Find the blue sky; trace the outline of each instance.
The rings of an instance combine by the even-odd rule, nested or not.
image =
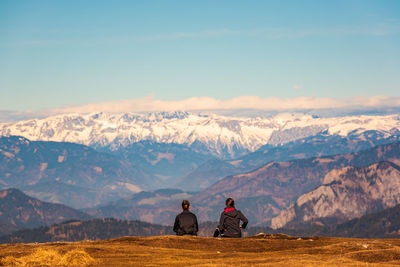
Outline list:
[[[165,101],[172,104],[192,98],[203,97],[226,101],[243,96],[254,96],[260,98],[296,99],[304,97],[330,99],[350,99],[354,97],[372,97],[380,95],[396,99],[400,97],[400,0],[358,1],[169,1],[25,1],[1,0],[0,8],[0,110],[27,111],[99,103],[146,99]]]

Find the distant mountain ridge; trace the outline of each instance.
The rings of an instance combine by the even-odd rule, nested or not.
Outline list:
[[[64,205],[44,202],[28,196],[19,190],[15,189],[0,190],[0,225],[4,225],[0,228],[2,235],[22,228],[33,228],[45,225],[51,225],[60,222],[73,219],[78,220],[86,220],[92,218],[87,214]]]
[[[17,122],[0,124],[0,136],[20,135],[34,141],[38,140],[47,141],[70,142],[88,145],[95,148],[106,147],[112,150],[145,140],[161,143],[173,143],[186,145],[196,151],[216,156],[220,158],[234,158],[256,150],[262,146],[268,144],[273,146],[286,143],[324,132],[330,135],[336,135],[346,136],[350,133],[375,130],[387,135],[398,134],[400,129],[400,115],[372,116],[361,115],[331,118],[319,118],[314,116],[301,114],[279,114],[271,118],[260,118],[226,117],[218,115],[200,115],[184,112],[158,112],[160,113],[139,114],[129,113],[117,114],[95,113],[87,115],[77,114],[69,114]]]
[[[119,198],[157,185],[157,179],[143,171],[139,166],[115,156],[105,153],[101,153],[87,146],[72,143],[60,142],[31,141],[23,137],[12,136],[10,137],[0,137],[0,188],[19,188],[48,201],[59,202],[79,208],[95,205]]]

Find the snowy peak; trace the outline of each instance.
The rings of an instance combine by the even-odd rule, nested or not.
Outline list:
[[[400,115],[374,116],[352,116],[332,118],[319,118],[312,115],[284,113],[271,118],[260,118],[226,117],[214,114],[208,115],[202,115],[179,111],[175,112],[160,112],[144,114],[130,113],[113,114],[109,113],[75,114],[58,115],[42,119],[36,119],[17,122],[0,124],[0,135],[5,136],[17,135],[25,137],[33,141],[64,141],[78,143],[95,147],[108,147],[115,150],[120,146],[126,146],[133,143],[146,140],[161,143],[173,143],[187,145],[200,152],[210,153],[221,158],[235,157],[248,152],[254,151],[266,144],[275,145],[283,144],[323,132],[329,135],[337,135],[346,136],[350,134],[361,134],[367,131],[377,131],[385,136],[400,132]]]

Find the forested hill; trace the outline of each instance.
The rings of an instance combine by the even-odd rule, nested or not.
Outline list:
[[[138,221],[129,221],[110,218],[105,219],[95,219],[84,221],[68,221],[63,223],[55,224],[49,227],[45,226],[33,229],[25,229],[0,237],[0,243],[21,243],[44,242],[67,241],[94,240],[101,240],[115,238],[125,236],[147,236],[170,235],[176,234],[172,231],[172,226],[161,225]],[[212,222],[204,222],[199,225],[200,230],[199,235],[204,236],[212,236],[217,224]]]
[[[137,221],[127,221],[114,219],[110,218],[111,219],[96,219],[84,221],[70,221],[53,225],[49,227],[45,226],[33,229],[26,229],[15,232],[11,234],[0,237],[0,243],[18,243],[43,242],[66,241],[95,240],[101,240],[124,236],[149,236],[158,235],[173,234],[172,227]]]

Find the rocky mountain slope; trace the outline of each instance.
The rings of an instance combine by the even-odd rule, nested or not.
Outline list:
[[[400,167],[394,163],[388,162],[379,162],[366,167],[345,167],[341,169],[333,170],[326,175],[322,185],[311,191],[300,196],[295,203],[272,220],[271,225],[272,228],[291,227],[307,224],[317,224],[322,225],[337,224],[352,219],[360,217],[366,214],[386,209],[394,206],[400,203]]]
[[[1,234],[5,234],[22,228],[32,228],[47,225],[51,225],[60,222],[73,219],[80,220],[90,219],[92,217],[87,214],[64,205],[44,202],[28,196],[16,189],[9,189],[0,191],[0,225],[3,225]]]
[[[265,144],[274,145],[283,144],[317,134],[321,132],[326,132],[330,135],[346,136],[350,133],[356,132],[360,133],[371,130],[375,130],[387,135],[392,135],[399,132],[400,126],[400,120],[398,115],[377,116],[352,116],[329,118],[319,118],[314,116],[301,114],[280,114],[271,118],[249,118],[227,117],[216,115],[200,115],[184,112],[174,112],[170,113],[160,113],[138,114],[129,113],[121,114],[110,114],[100,113],[84,115],[80,114],[72,114],[60,115],[47,118],[0,124],[0,135],[6,136],[15,135],[23,136],[31,140],[70,142],[82,144],[97,148],[102,147],[108,147],[112,150],[138,142],[146,140],[161,143],[173,143],[186,145],[197,151],[202,152],[223,158],[233,158],[256,150]]]

